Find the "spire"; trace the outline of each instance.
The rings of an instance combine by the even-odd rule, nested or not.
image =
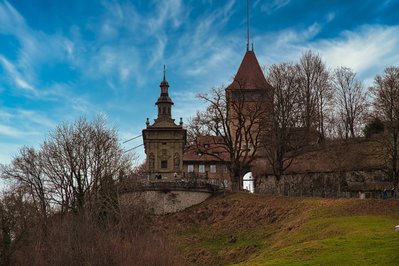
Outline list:
[[[161,83],[160,84],[161,89],[161,93],[163,93],[167,95],[168,93],[168,89],[169,85],[167,80],[166,79],[166,66],[164,63],[163,79]]]
[[[265,77],[254,52],[252,51],[247,51],[241,63],[232,83],[226,88],[230,90],[241,89],[261,89],[270,87],[269,83],[266,81]]]
[[[249,23],[249,0],[247,0],[247,37],[246,50],[249,51],[249,42],[250,38]]]
[[[157,102],[156,103],[157,105],[161,103],[174,104],[169,96],[168,92],[169,84],[167,80],[166,79],[166,66],[164,65],[163,79],[160,84],[161,92]]]

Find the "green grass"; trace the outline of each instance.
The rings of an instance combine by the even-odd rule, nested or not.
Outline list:
[[[238,193],[212,199],[178,214],[167,216],[159,223],[168,228],[167,232],[177,251],[182,257],[185,265],[371,265],[399,265],[399,233],[394,232],[394,226],[399,224],[399,202],[393,201],[345,199],[297,198],[263,196]]]
[[[361,216],[348,216],[344,217],[324,218],[312,220],[305,224],[298,230],[286,236],[277,243],[276,247],[265,250],[260,256],[239,265],[399,265],[399,233],[394,233],[394,227],[398,221],[394,219],[385,217]]]

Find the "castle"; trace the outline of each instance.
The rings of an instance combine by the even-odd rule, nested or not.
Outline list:
[[[337,142],[325,143],[320,145],[313,141],[307,150],[296,158],[290,167],[284,174],[277,185],[274,177],[267,164],[267,160],[260,154],[248,170],[254,172],[256,176],[256,184],[249,184],[255,187],[257,192],[272,194],[277,193],[300,196],[304,195],[330,197],[342,197],[357,196],[359,192],[367,193],[367,197],[378,197],[384,189],[390,189],[392,185],[384,173],[384,168],[380,161],[371,156],[376,145],[375,140],[359,139],[344,144]],[[187,133],[183,126],[182,118],[177,125],[172,115],[173,102],[169,95],[169,85],[164,71],[164,77],[160,85],[161,92],[156,104],[158,108],[158,115],[152,125],[147,118],[146,127],[142,132],[146,156],[146,170],[150,180],[186,180],[192,178],[210,180],[218,180],[218,184],[225,183],[227,187],[231,185],[231,175],[226,166],[229,159],[228,154],[218,145],[224,141],[220,136],[199,136],[195,146],[187,145]],[[266,80],[253,50],[247,50],[233,81],[226,89],[226,96],[230,102],[240,96],[244,97],[246,105],[250,107],[264,94],[273,89]],[[209,152],[204,155],[199,147],[205,148]],[[218,154],[217,158],[209,153]],[[230,118],[235,120],[234,113]],[[254,147],[244,147],[249,150]],[[265,105],[266,112],[269,107]],[[238,129],[233,127],[233,131]]]
[[[224,182],[230,182],[230,174],[225,164],[229,159],[228,154],[217,145],[224,141],[220,136],[201,136],[197,138],[196,145],[186,146],[187,142],[187,133],[183,126],[182,117],[177,125],[172,116],[172,109],[174,104],[169,95],[169,84],[166,78],[166,73],[164,68],[164,76],[160,86],[160,95],[156,103],[158,110],[158,116],[151,125],[147,117],[146,127],[142,133],[146,157],[146,170],[149,178],[154,180],[191,178],[192,177],[206,179],[217,179]],[[226,89],[226,96],[231,103],[240,95],[245,98],[245,104],[250,106],[260,98],[267,90],[272,88],[265,78],[254,51],[247,49],[243,59],[233,81]],[[209,152],[205,155],[198,149],[198,144]],[[232,110],[230,119],[237,119]],[[230,130],[237,130],[235,127]],[[216,157],[208,153],[213,153]]]

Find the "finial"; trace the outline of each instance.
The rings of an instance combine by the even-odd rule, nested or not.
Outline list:
[[[183,120],[181,116],[180,118],[180,123],[179,123],[181,127],[183,124]]]
[[[149,118],[147,116],[146,123],[147,128],[150,124]]]
[[[166,81],[166,66],[164,63],[164,75],[163,80]]]
[[[252,51],[254,51],[254,46],[252,41]]]
[[[247,0],[247,41],[246,48],[248,52],[249,50],[249,41],[250,37],[249,24],[249,0]]]

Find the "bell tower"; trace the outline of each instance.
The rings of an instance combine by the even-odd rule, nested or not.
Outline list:
[[[146,156],[146,170],[150,179],[165,179],[178,178],[182,176],[183,168],[183,152],[186,141],[186,131],[183,127],[182,117],[178,125],[177,125],[172,117],[172,107],[174,104],[169,95],[169,84],[166,78],[166,69],[164,64],[164,73],[162,82],[160,84],[160,95],[156,103],[159,114],[152,125],[147,117],[146,127],[143,131],[143,139]]]
[[[156,104],[158,108],[158,119],[168,120],[172,120],[171,112],[172,106],[174,104],[170,97],[168,93],[169,85],[168,81],[166,79],[166,68],[164,64],[164,73],[163,80],[160,84],[161,92]]]

